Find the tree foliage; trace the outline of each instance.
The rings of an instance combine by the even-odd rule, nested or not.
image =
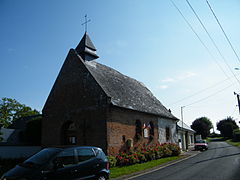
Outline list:
[[[0,100],[0,124],[4,125],[3,126],[3,127],[7,127],[11,124],[16,120],[22,117],[30,116],[34,115],[38,115],[39,113],[38,111],[29,107],[25,105],[20,103],[14,99],[8,98],[5,97]]]
[[[218,129],[223,137],[232,138],[233,136],[233,134],[234,130],[239,128],[236,123],[234,119],[231,117],[227,117],[227,118],[222,120],[217,123],[217,131]]]
[[[202,117],[198,118],[194,121],[193,122],[191,126],[192,129],[196,131],[196,134],[198,134],[202,136],[202,138],[206,139],[205,138],[210,134],[210,129],[214,128],[213,127],[212,123],[209,118],[205,117]]]

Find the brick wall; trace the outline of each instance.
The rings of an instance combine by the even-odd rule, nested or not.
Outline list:
[[[152,115],[135,111],[122,108],[113,107],[108,111],[107,130],[107,136],[108,148],[107,150],[108,154],[113,155],[117,154],[119,151],[123,151],[126,150],[125,142],[123,140],[123,136],[125,136],[125,140],[130,139],[132,139],[134,147],[136,147],[144,145],[148,145],[152,143],[157,143],[158,141],[157,116]],[[142,126],[144,122],[147,126],[151,120],[152,121],[154,125],[154,138],[151,142],[148,138],[141,137],[140,140],[136,141],[134,137],[135,137],[135,124],[136,120],[140,120],[142,124]]]

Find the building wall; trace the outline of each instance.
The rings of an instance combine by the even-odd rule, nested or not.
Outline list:
[[[106,137],[106,109],[108,102],[108,98],[84,65],[82,61],[78,59],[75,51],[71,49],[56,80],[43,109],[42,134],[42,146],[63,146],[63,137],[62,128],[65,123],[70,122],[75,123],[77,140],[77,145],[94,145],[106,149],[106,141],[104,137]]]
[[[107,138],[108,146],[107,153],[110,155],[114,155],[118,153],[120,152],[118,151],[124,151],[127,149],[126,144],[127,139],[132,140],[133,144],[132,148],[136,148],[145,145],[153,144],[158,142],[158,136],[157,121],[158,117],[153,115],[148,114],[135,111],[122,108],[121,108],[114,107],[110,108],[108,112],[107,125]],[[153,140],[150,140],[150,138],[144,138],[142,134],[142,137],[138,140],[136,140],[135,136],[136,132],[136,128],[135,124],[136,120],[140,120],[142,125],[145,123],[146,127],[148,125],[150,121],[152,121],[154,125],[154,136]],[[123,136],[125,136],[125,142],[123,137]]]
[[[160,143],[166,143],[164,142],[174,143],[178,143],[178,140],[176,128],[176,121],[174,120],[162,118],[159,118],[158,121],[158,127],[159,139],[158,139]],[[169,140],[167,140],[166,135],[166,128],[169,128],[170,130],[170,135]]]

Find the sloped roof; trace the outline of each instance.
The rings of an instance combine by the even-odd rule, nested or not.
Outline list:
[[[181,129],[182,128],[189,131],[194,132],[196,132],[192,129],[186,124],[182,121],[178,121],[177,124],[178,128]]]
[[[122,74],[119,72],[107,66],[101,64],[94,61],[85,61],[85,65],[102,88],[105,92],[111,99],[111,103],[116,106],[147,113],[153,114],[172,119],[178,119],[172,115],[161,103],[151,92],[144,84],[134,79]]]
[[[80,46],[84,46],[85,48],[85,46],[91,49],[92,50],[96,51],[96,49],[89,36],[86,31],[85,33],[81,40],[76,49],[80,48]]]
[[[99,58],[98,57],[96,53],[96,49],[90,38],[86,32],[85,33],[81,40],[76,48],[77,53],[82,57],[84,61],[87,60],[86,55],[90,55],[92,57],[91,60]]]

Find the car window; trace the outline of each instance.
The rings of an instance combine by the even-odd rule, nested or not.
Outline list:
[[[82,149],[77,149],[78,162],[82,162],[90,159],[94,157],[95,157],[95,152],[90,148],[80,148]]]
[[[58,155],[57,156],[55,160],[56,161],[58,165],[62,165],[62,167],[70,166],[73,165],[77,163],[77,153],[75,149],[68,149],[63,151]]]
[[[24,162],[22,165],[27,166],[42,165],[46,163],[58,153],[59,153],[60,149],[53,149],[48,148],[44,149],[39,152],[31,157],[25,161]]]

